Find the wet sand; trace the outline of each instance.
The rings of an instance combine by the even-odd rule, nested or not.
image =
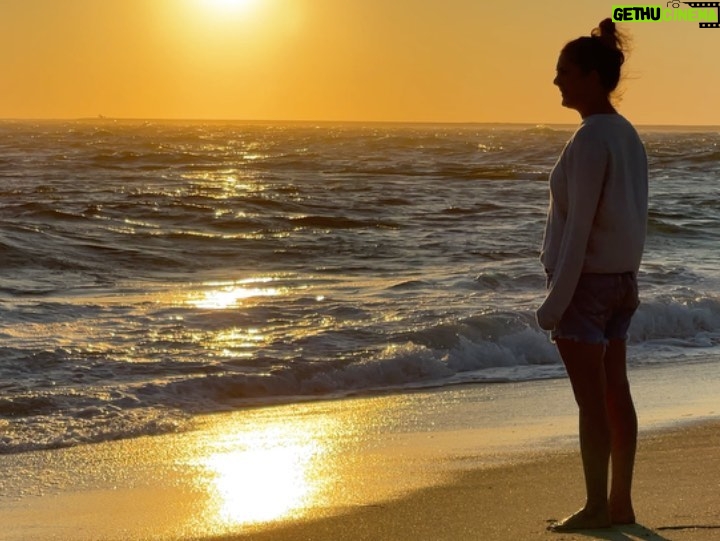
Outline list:
[[[301,522],[250,535],[223,537],[225,541],[251,539],[259,541],[312,540],[463,540],[503,541],[514,540],[593,540],[700,541],[720,539],[720,423],[712,422],[646,435],[641,439],[636,472],[635,497],[638,524],[610,529],[558,534],[545,531],[547,524],[576,509],[583,498],[580,461],[575,454],[559,453],[529,462],[464,472],[448,483],[419,491],[403,499],[380,505],[363,507],[345,515],[312,522]]]
[[[639,525],[577,534],[555,534],[545,531],[548,522],[576,511],[583,499],[581,464],[577,453],[575,408],[568,382],[563,379],[509,384],[472,385],[414,392],[260,408],[203,416],[187,432],[0,457],[0,537],[5,541],[32,540],[280,540],[534,540],[720,540],[720,379],[701,362],[667,368],[643,368],[631,373],[641,426],[634,493]]]

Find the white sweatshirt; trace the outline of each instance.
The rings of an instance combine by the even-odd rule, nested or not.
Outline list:
[[[620,114],[597,114],[586,117],[565,147],[550,175],[550,203],[540,260],[553,277],[547,297],[537,314],[541,328],[553,329],[570,303],[581,273],[619,273],[639,270],[646,233],[648,198],[648,169],[645,149],[634,127]]]

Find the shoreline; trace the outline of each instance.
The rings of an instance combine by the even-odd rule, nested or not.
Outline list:
[[[518,383],[460,386],[398,394],[293,404],[201,416],[189,432],[154,436],[0,457],[0,519],[5,526],[3,540],[113,540],[376,539],[481,539],[485,541],[543,539],[546,520],[561,518],[579,507],[583,496],[581,466],[577,451],[576,412],[568,380],[558,379]],[[637,367],[630,374],[641,425],[635,495],[638,518],[646,530],[627,530],[597,539],[648,539],[653,540],[720,539],[716,495],[720,487],[718,453],[720,442],[720,379],[707,376],[710,364],[694,361],[682,365]],[[657,530],[689,525],[702,526],[702,535],[684,530]],[[567,534],[552,534],[551,539],[577,539]],[[678,499],[667,497],[678,489]]]

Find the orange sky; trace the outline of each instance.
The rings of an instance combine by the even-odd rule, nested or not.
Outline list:
[[[508,2],[477,0],[244,0],[247,5],[231,6],[232,0],[0,0],[0,118],[70,118],[103,115],[108,117],[303,120],[577,123],[577,113],[562,108],[558,91],[552,84],[558,51],[566,41],[586,33],[611,11],[612,1],[515,0]],[[620,111],[638,124],[720,124],[720,73],[713,54],[720,49],[720,29],[699,29],[697,22],[626,23],[634,39]]]

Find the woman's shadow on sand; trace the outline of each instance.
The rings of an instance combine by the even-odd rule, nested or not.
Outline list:
[[[590,530],[574,532],[576,536],[585,536],[595,540],[620,541],[671,541],[671,540],[644,526],[637,524],[623,526],[616,526],[611,529],[594,530]]]

